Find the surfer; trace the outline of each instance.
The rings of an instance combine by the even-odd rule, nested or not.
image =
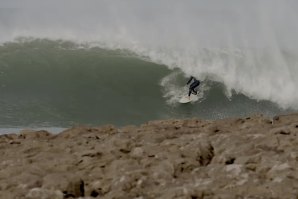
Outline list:
[[[200,81],[195,78],[192,76],[191,76],[187,83],[188,86],[190,83],[188,96],[190,99],[190,96],[192,93],[196,95],[197,95],[197,91],[194,89],[196,88],[200,85]]]

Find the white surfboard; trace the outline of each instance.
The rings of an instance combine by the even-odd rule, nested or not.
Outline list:
[[[183,103],[183,104],[196,101],[198,100],[198,96],[196,95],[190,95],[190,97],[187,95],[184,96],[183,95],[179,101],[179,103]]]

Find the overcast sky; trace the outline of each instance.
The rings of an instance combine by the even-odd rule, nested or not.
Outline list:
[[[37,35],[48,35],[80,37],[86,37],[86,39],[94,39],[110,37],[114,35],[119,38],[122,37],[133,39],[138,42],[143,42],[152,43],[156,42],[175,43],[178,45],[185,42],[190,44],[195,43],[214,45],[219,45],[229,43],[240,45],[245,45],[249,44],[258,45],[265,45],[273,41],[286,45],[290,45],[297,44],[296,36],[298,32],[297,19],[298,1],[292,0],[191,0],[124,0],[28,0],[0,0],[0,36],[4,38],[10,35],[30,34]]]

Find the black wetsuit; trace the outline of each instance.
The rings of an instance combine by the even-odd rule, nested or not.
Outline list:
[[[191,76],[187,83],[187,85],[190,84],[189,89],[188,97],[189,95],[190,97],[191,93],[194,93],[196,96],[197,92],[197,91],[194,89],[200,85],[200,81],[195,78],[192,76]]]

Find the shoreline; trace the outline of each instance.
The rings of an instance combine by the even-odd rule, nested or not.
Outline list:
[[[34,132],[37,131],[43,131],[43,130],[48,132],[52,134],[58,134],[69,128],[55,127],[34,127],[30,128],[22,127],[3,127],[5,128],[0,128],[0,137],[1,135],[10,134],[20,134],[21,132],[30,131]]]
[[[111,125],[96,127],[76,127],[65,130],[57,134],[52,134],[44,130],[33,131],[25,130],[17,134],[10,134],[0,135],[0,191],[3,198],[49,199],[80,198],[146,198],[223,198],[296,198],[298,194],[298,113],[267,118],[261,115],[256,115],[244,118],[231,118],[211,121],[196,119],[179,119],[153,121],[137,126],[128,126],[117,128]]]

